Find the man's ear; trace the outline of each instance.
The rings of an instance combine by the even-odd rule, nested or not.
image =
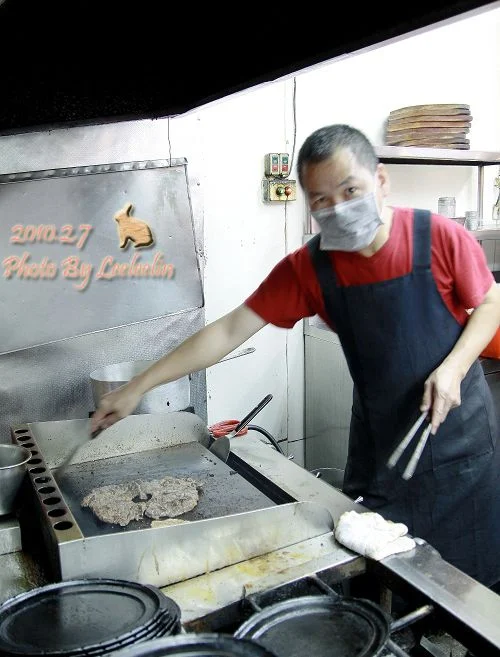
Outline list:
[[[386,167],[383,163],[378,163],[376,171],[376,176],[382,197],[388,196],[390,192],[390,180],[388,171]]]

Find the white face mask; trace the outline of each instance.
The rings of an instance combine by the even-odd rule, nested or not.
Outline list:
[[[369,246],[373,241],[378,229],[383,223],[380,217],[374,194],[370,193],[365,196],[340,203],[311,213],[312,216],[319,225],[321,230],[320,245],[321,250],[333,250],[355,252],[360,251]]]

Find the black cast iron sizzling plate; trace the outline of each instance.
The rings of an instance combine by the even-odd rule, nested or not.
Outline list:
[[[233,635],[238,638],[251,638],[275,653],[277,657],[303,657],[308,654],[319,657],[375,657],[380,654],[388,641],[390,629],[390,621],[381,608],[368,600],[328,595],[312,595],[287,600],[269,606],[251,616]]]

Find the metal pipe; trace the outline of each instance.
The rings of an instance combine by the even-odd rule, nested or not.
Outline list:
[[[483,164],[478,166],[477,195],[477,206],[478,218],[481,226],[484,224],[484,212],[483,214],[484,206],[484,168]]]

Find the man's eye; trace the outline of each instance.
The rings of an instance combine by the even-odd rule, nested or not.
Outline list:
[[[347,187],[347,192],[349,196],[353,196],[357,193],[358,189],[358,188],[353,186],[348,188]]]
[[[324,198],[322,197],[320,198],[316,198],[310,202],[310,206],[312,210],[321,206],[324,200]]]

